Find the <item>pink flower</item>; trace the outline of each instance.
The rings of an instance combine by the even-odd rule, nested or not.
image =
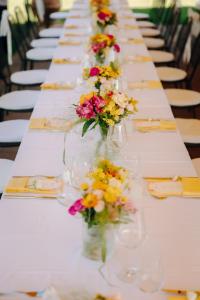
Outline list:
[[[92,99],[93,105],[95,106],[95,110],[97,113],[101,113],[102,112],[102,108],[105,106],[105,102],[103,98],[99,96],[94,96]]]
[[[125,212],[126,211],[130,213],[136,213],[137,211],[137,210],[132,201],[130,200],[128,200],[124,205]]]
[[[77,212],[80,212],[84,210],[85,208],[82,204],[82,198],[77,200],[76,200],[74,204],[68,209],[69,214],[74,215],[72,216],[76,215]]]
[[[80,105],[76,108],[76,112],[80,118],[84,118],[89,119],[93,118],[97,115],[96,114],[94,110],[93,106],[90,100],[88,101],[87,101],[81,105]]]
[[[99,12],[98,14],[98,18],[101,20],[105,21],[108,16],[108,15],[103,12]]]
[[[101,73],[100,72],[99,68],[95,67],[91,68],[90,71],[89,76],[94,77],[92,76],[97,76]]]
[[[120,46],[117,44],[116,44],[112,47],[114,47],[114,52],[115,50],[118,54],[120,51]]]

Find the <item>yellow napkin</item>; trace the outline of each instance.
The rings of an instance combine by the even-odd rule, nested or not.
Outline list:
[[[6,188],[5,189],[5,193],[9,194],[18,193],[24,193],[43,194],[56,194],[62,191],[63,185],[63,183],[61,179],[56,177],[52,177],[38,176],[31,177],[25,176],[27,177],[12,177],[9,182]]]
[[[142,132],[157,131],[172,131],[176,130],[176,124],[174,121],[170,120],[147,120],[149,119],[144,120],[140,119],[135,119],[137,120],[134,120],[135,125],[138,131]]]
[[[171,179],[164,180],[160,180],[158,177],[157,181],[155,178],[151,180],[152,179],[147,179],[148,183],[148,190],[151,195],[157,198],[163,199],[172,196],[192,197],[196,197],[200,198],[200,178],[194,177],[179,177],[175,180]]]
[[[64,46],[77,46],[81,45],[81,42],[80,41],[68,40],[61,40],[57,43],[59,43],[59,45]]]
[[[128,15],[121,15],[121,18],[126,19],[134,19],[134,16]]]
[[[187,300],[187,297],[185,296],[172,296],[168,297],[168,300]]]
[[[152,57],[146,56],[134,56],[136,57],[132,56],[127,56],[125,59],[125,61],[130,62],[152,62]]]
[[[190,177],[182,177],[181,182],[182,182],[183,192],[183,196],[186,197],[200,197],[200,178]]]
[[[71,24],[67,24],[69,25],[65,25],[64,28],[69,29],[75,29],[79,28],[79,26]]]
[[[62,84],[58,83],[44,83],[41,85],[41,89],[44,90],[64,90],[73,89],[75,88],[75,84],[71,83],[66,83]]]
[[[82,37],[86,35],[83,33],[73,33],[69,32],[71,33],[66,32],[65,35],[67,37]]]
[[[139,39],[135,38],[130,38],[128,39],[123,39],[122,38],[121,43],[128,44],[136,44],[134,45],[144,44],[144,41],[143,40],[138,38]]]
[[[88,18],[86,16],[74,15],[70,16],[69,15],[68,19],[79,19]]]
[[[77,59],[65,58],[55,58],[51,61],[55,64],[80,64],[81,62],[81,61]]]
[[[137,25],[125,24],[124,25],[119,27],[122,29],[125,29],[130,30],[128,29],[132,30],[139,29],[139,27]]]
[[[148,80],[150,81],[146,81],[136,82],[128,83],[128,87],[131,89],[158,89],[162,88],[162,85],[160,81]]]
[[[73,121],[69,120],[62,119],[56,118],[49,118],[51,119],[43,118],[32,118],[30,121],[29,129],[36,129],[51,130],[55,130],[66,131],[72,128],[73,124]]]

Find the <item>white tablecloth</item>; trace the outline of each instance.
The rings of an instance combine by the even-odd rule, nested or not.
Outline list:
[[[81,220],[68,215],[67,210],[55,200],[29,199],[1,199],[0,204],[0,291],[16,289],[38,290],[46,287],[51,283],[66,289],[70,286],[78,288],[83,287],[92,292],[96,291],[109,293],[113,291],[119,290],[124,299],[130,299],[130,295],[136,299],[167,299],[166,294],[159,293],[152,295],[144,294],[132,285],[123,285],[118,288],[110,287],[102,278],[97,269],[97,264],[84,259],[81,254],[82,232],[82,225]],[[179,289],[199,289],[200,267],[200,236],[199,232],[200,222],[199,216],[200,206],[199,199],[170,198],[164,201],[156,200],[148,196],[144,200],[146,225],[149,236],[153,237],[159,247],[165,271],[165,287]],[[132,152],[140,155],[142,172],[142,176],[192,176],[196,175],[187,151],[178,132],[167,133],[155,132],[145,134],[133,132],[129,139],[129,148]],[[43,132],[27,130],[17,155],[12,175],[62,175],[62,160],[64,134],[56,132]],[[42,91],[31,117],[66,116],[72,103],[77,103],[78,95],[71,91]],[[163,89],[157,90],[130,90],[129,93],[139,100],[137,118],[173,118],[173,116]],[[136,63],[124,65],[124,74],[130,82],[144,80],[159,80],[153,63],[148,63]],[[76,81],[81,75],[81,65],[59,65],[51,64],[46,82],[65,81]],[[54,57],[83,57],[85,51],[83,46],[57,46]],[[122,52],[129,54],[149,55],[145,45],[122,45]],[[65,24],[78,24],[86,27],[89,23],[89,19],[68,19]],[[75,10],[70,12],[71,15],[84,14],[84,10],[77,11],[78,6],[84,8],[85,4],[74,4]],[[128,30],[128,36],[141,38],[139,30]],[[131,23],[128,18],[125,23]],[[133,24],[137,24],[134,19]]]

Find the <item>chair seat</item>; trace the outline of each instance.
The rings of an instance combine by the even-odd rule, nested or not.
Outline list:
[[[16,72],[11,75],[11,82],[16,83],[14,84],[25,85],[34,85],[43,83],[45,81],[48,71],[49,70],[40,69],[36,69],[38,70],[32,70]]]
[[[156,69],[160,80],[163,81],[170,82],[174,82],[182,80],[186,78],[187,74],[185,71],[177,68],[167,67],[157,67]]]
[[[143,36],[149,37],[147,36],[152,37],[150,36],[155,37],[160,35],[160,31],[158,29],[148,28],[141,28],[141,30],[140,30]]]
[[[0,122],[0,143],[20,143],[25,133],[28,128],[29,121],[27,120],[8,120],[10,121],[6,121]]]
[[[33,109],[38,98],[40,93],[40,91],[32,90],[34,91],[28,90],[24,90],[22,91],[15,91],[5,94],[4,95],[0,97],[0,108],[6,110],[10,110],[17,111],[24,110]]]
[[[0,194],[2,194],[4,189],[8,182],[11,175],[12,165],[13,167],[13,162],[12,160],[4,159],[0,159]]]
[[[144,38],[144,40],[148,48],[153,49],[157,49],[161,48],[165,45],[165,41],[163,39],[155,38]]]
[[[155,27],[155,24],[153,22],[147,21],[138,21],[137,24],[140,28],[150,28]]]
[[[70,14],[67,12],[63,12],[59,11],[61,12],[54,12],[50,14],[50,19],[56,20],[57,18],[57,20],[62,19],[62,20],[68,18],[66,17]]]
[[[149,15],[146,13],[137,13],[135,12],[133,13],[135,18],[139,20],[140,19],[149,19]]]
[[[181,134],[184,143],[195,144],[200,144],[200,120],[196,119],[190,119],[176,118],[177,126]]]
[[[174,61],[174,55],[172,53],[163,51],[155,50],[150,50],[149,53],[153,59],[154,63],[165,63]]]
[[[49,29],[44,29],[39,32],[39,36],[42,38],[56,38],[61,36],[63,32],[63,28],[47,28]]]
[[[181,107],[185,107],[199,105],[200,103],[200,93],[192,90],[180,89],[165,89],[165,92],[167,96],[169,102],[171,106]]]
[[[36,48],[41,48],[56,47],[58,43],[58,39],[56,38],[43,38],[39,39],[35,39],[31,41],[31,47]]]
[[[197,176],[200,177],[200,158],[196,158],[192,160],[192,162],[197,173]]]
[[[55,50],[54,48],[35,48],[37,49],[32,49],[26,52],[26,58],[30,60],[39,61],[45,61],[52,60]]]

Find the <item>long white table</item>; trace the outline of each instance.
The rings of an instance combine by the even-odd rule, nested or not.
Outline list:
[[[99,274],[96,263],[84,259],[81,254],[82,234],[82,220],[70,216],[64,207],[55,200],[33,199],[7,199],[3,198],[0,202],[0,291],[17,289],[26,290],[40,290],[52,284],[64,290],[68,290],[72,287],[78,289],[83,287],[91,292],[104,292],[109,294],[116,290],[121,293],[124,300],[132,298],[139,299],[167,299],[167,295],[161,292],[152,295],[142,293],[134,286],[122,285],[118,288],[114,288],[108,285]],[[160,250],[165,272],[165,287],[173,289],[199,289],[200,267],[200,236],[199,232],[200,222],[199,216],[200,206],[200,200],[196,199],[172,197],[164,201],[159,201],[149,196],[144,199],[146,225],[148,233],[156,242]],[[163,133],[159,132],[145,133],[133,132],[132,137],[129,141],[129,148],[133,153],[140,154],[142,172],[142,176],[196,176],[189,156],[178,131]],[[27,129],[16,158],[12,174],[16,176],[47,175],[58,176],[62,174],[63,165],[62,160],[64,141],[64,133],[33,131]],[[41,91],[39,98],[31,117],[65,117],[71,104],[78,102],[78,95],[72,90],[67,91]],[[163,90],[147,90],[129,90],[129,94],[139,100],[138,111],[135,118],[174,118]],[[146,63],[135,63],[124,66],[124,74],[131,82],[143,80],[158,80],[158,76],[152,62]],[[81,74],[81,65],[59,65],[51,64],[46,81],[50,82],[65,81],[75,81]],[[55,50],[54,58],[63,57],[78,57],[83,58],[85,50],[83,46],[58,46]],[[147,46],[143,45],[122,45],[122,52],[129,54],[148,55]],[[84,8],[87,1],[75,4],[69,15],[85,14],[84,10],[77,11],[78,8]],[[89,19],[70,19],[66,19],[66,24],[78,24],[84,26],[89,24]],[[129,30],[123,34],[141,38],[140,30]],[[136,20],[128,20],[120,22],[136,24]],[[26,299],[25,295],[19,299]]]

